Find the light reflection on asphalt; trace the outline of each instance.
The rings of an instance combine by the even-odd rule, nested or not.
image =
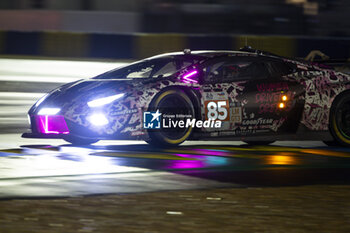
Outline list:
[[[346,148],[278,146],[249,146],[244,144],[234,145],[225,144],[219,145],[209,145],[191,144],[169,149],[157,149],[141,143],[110,145],[106,141],[103,145],[99,144],[83,147],[77,147],[65,144],[61,145],[36,144],[0,150],[0,197],[17,196],[59,196],[110,193],[122,193],[185,189],[197,189],[221,187],[261,186],[301,185],[318,183],[346,183],[350,181],[350,151]]]
[[[244,165],[246,168],[250,166],[264,168],[271,166],[310,166],[312,167],[320,165],[325,166],[332,163],[339,163],[339,159],[345,159],[350,158],[350,151],[346,148],[333,148],[325,147],[307,148],[279,146],[249,146],[245,145],[233,146],[203,146],[199,145],[189,146],[181,146],[177,148],[167,149],[157,149],[141,144],[130,147],[121,145],[119,146],[106,146],[94,145],[86,147],[76,147],[67,145],[55,146],[46,145],[32,146],[25,146],[20,148],[0,150],[0,156],[23,156],[27,155],[38,156],[47,156],[51,155],[53,159],[62,160],[69,160],[84,163],[86,168],[87,167],[103,163],[106,168],[108,164],[156,169],[197,169],[228,166],[238,168]],[[104,160],[109,162],[100,162]]]

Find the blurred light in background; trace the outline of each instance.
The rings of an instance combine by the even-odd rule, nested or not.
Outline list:
[[[233,0],[187,0],[183,1],[167,0],[135,0],[131,1],[99,0],[83,0],[79,1],[63,0],[23,0],[19,1],[7,0],[1,0],[0,5],[0,21],[0,30],[53,31],[68,31],[96,33],[113,33],[117,34],[126,33],[148,32],[163,33],[169,32],[194,34],[195,33],[213,33],[262,34],[327,36],[332,35],[337,31],[350,35],[350,25],[349,16],[350,2],[343,0]],[[25,13],[15,11],[27,9]],[[31,13],[28,9],[36,10]]]
[[[0,81],[20,81],[41,82],[66,83],[86,78],[90,78],[112,69],[128,64],[127,62],[111,62],[89,61],[75,61],[53,60],[25,59],[8,59],[4,58],[0,60]]]
[[[37,105],[45,99],[46,93],[59,86],[65,83],[78,80],[84,78],[88,78],[126,64],[126,62],[76,61],[51,60],[29,59],[18,59],[0,58],[0,131],[3,133],[8,132],[15,133],[21,133],[27,130],[28,126],[27,116],[26,115],[31,106],[38,100]]]

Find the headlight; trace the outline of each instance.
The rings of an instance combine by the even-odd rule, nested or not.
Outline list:
[[[101,126],[105,125],[109,123],[108,119],[106,118],[104,114],[98,113],[96,113],[92,115],[87,118],[89,122],[93,125],[97,126]]]
[[[38,115],[55,115],[62,109],[58,108],[42,108],[38,113]]]
[[[87,103],[89,107],[94,108],[92,107],[97,107],[105,105],[111,103],[116,100],[121,98],[125,95],[123,93],[121,94],[119,94],[111,96],[98,99],[94,100],[91,101]]]

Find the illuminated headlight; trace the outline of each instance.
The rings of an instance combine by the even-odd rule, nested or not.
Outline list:
[[[92,107],[97,107],[105,105],[111,103],[116,100],[121,98],[125,95],[123,93],[121,94],[119,94],[111,96],[98,99],[94,100],[91,101],[87,103],[89,107],[94,108]]]
[[[58,108],[42,108],[38,113],[38,115],[55,115],[62,109]]]
[[[89,122],[93,125],[98,126],[103,126],[109,123],[108,119],[106,118],[104,114],[97,113],[92,115],[87,118]]]

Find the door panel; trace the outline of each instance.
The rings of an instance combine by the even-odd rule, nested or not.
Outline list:
[[[276,133],[288,133],[295,132],[297,128],[302,108],[302,105],[298,97],[303,91],[302,86],[295,82],[292,82],[281,79],[274,79],[259,80],[253,80],[246,83],[244,93],[238,98],[244,103],[244,110],[245,114],[242,123],[242,134],[247,135],[253,134]]]
[[[273,76],[261,59],[253,57],[241,58],[237,63],[237,58],[220,59],[207,65],[208,66],[204,69],[205,81],[201,89],[203,110],[202,111],[204,120],[210,118],[216,120],[222,117],[222,127],[218,129],[202,129],[205,131],[216,132],[218,136],[249,136],[265,134],[287,133],[296,131],[301,114],[303,104],[300,96],[303,92],[303,87],[296,82],[285,80],[282,75]]]
[[[242,107],[237,98],[238,96],[242,94],[244,82],[240,82],[236,83],[231,83],[209,84],[204,84],[200,91],[202,95],[202,107],[203,119],[222,120],[221,128],[217,129],[209,128],[202,130],[209,132],[220,132],[220,135],[234,135],[234,130],[235,125],[242,122]]]

